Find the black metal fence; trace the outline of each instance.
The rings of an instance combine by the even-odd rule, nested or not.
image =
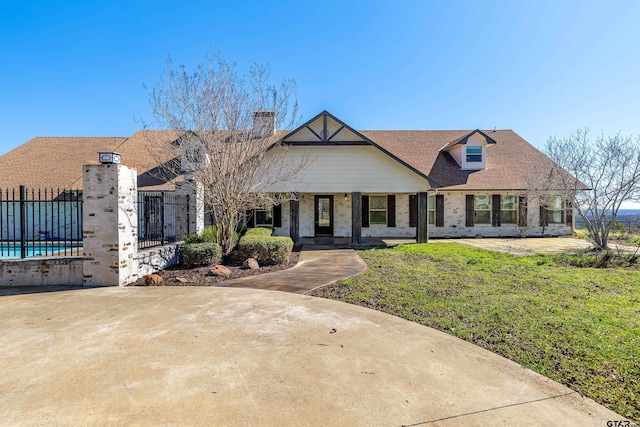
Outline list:
[[[138,245],[139,249],[143,249],[163,245],[167,243],[183,239],[185,234],[188,234],[189,214],[189,196],[176,196],[175,192],[163,191],[138,191]]]
[[[81,190],[28,189],[23,185],[16,189],[0,189],[0,259],[13,258],[24,258],[44,256],[82,256],[82,194]]]

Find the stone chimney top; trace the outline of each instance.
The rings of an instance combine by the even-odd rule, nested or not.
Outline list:
[[[252,136],[255,138],[263,138],[273,136],[275,135],[276,127],[276,116],[274,111],[263,111],[254,111]]]

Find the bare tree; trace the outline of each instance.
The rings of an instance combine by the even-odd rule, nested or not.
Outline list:
[[[158,159],[172,159],[163,163],[164,172],[169,176],[184,174],[185,178],[203,184],[202,197],[220,231],[223,253],[228,254],[233,248],[233,231],[245,210],[279,204],[289,194],[275,194],[268,191],[274,184],[292,179],[305,165],[306,159],[288,162],[284,154],[287,148],[278,143],[282,134],[275,129],[292,129],[297,115],[296,86],[294,80],[286,80],[276,86],[269,84],[269,67],[254,64],[247,75],[238,75],[234,66],[225,61],[217,52],[189,74],[183,66],[175,67],[169,58],[164,76],[153,90],[148,91],[155,121],[154,125],[162,129],[176,131],[177,144],[169,144],[154,131],[147,132]]]
[[[559,139],[555,137],[550,138],[545,146],[545,154],[556,164],[556,169],[550,171],[550,176],[556,187],[563,189],[566,195],[570,195],[575,200],[573,204],[579,216],[583,219],[590,236],[598,249],[607,249],[609,234],[622,203],[626,201],[640,201],[640,137],[624,137],[618,134],[611,136],[599,135],[593,142],[589,137],[589,129],[581,129],[567,137]],[[576,180],[560,171],[568,171]]]
[[[531,164],[526,172],[527,182],[526,196],[528,201],[527,218],[523,223],[527,226],[520,225],[520,236],[526,235],[530,230],[540,230],[540,234],[544,236],[551,219],[555,223],[568,223],[566,215],[572,215],[572,210],[575,188],[587,189],[558,165],[546,158],[546,161],[538,162]],[[550,218],[550,212],[557,214],[560,210],[560,218]],[[563,216],[562,208],[566,209]]]

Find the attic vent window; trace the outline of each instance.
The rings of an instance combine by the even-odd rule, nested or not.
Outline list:
[[[470,163],[472,162],[476,163],[478,162],[482,162],[482,147],[478,146],[470,146],[466,147],[466,161]]]

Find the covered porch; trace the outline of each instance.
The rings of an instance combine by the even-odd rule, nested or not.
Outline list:
[[[398,193],[390,194],[351,192],[349,193],[300,193],[295,199],[284,203],[281,209],[282,213],[281,229],[276,229],[276,234],[289,235],[296,243],[326,242],[337,245],[342,244],[387,244],[396,240],[403,242],[426,242],[428,233],[427,224],[427,193]]]

